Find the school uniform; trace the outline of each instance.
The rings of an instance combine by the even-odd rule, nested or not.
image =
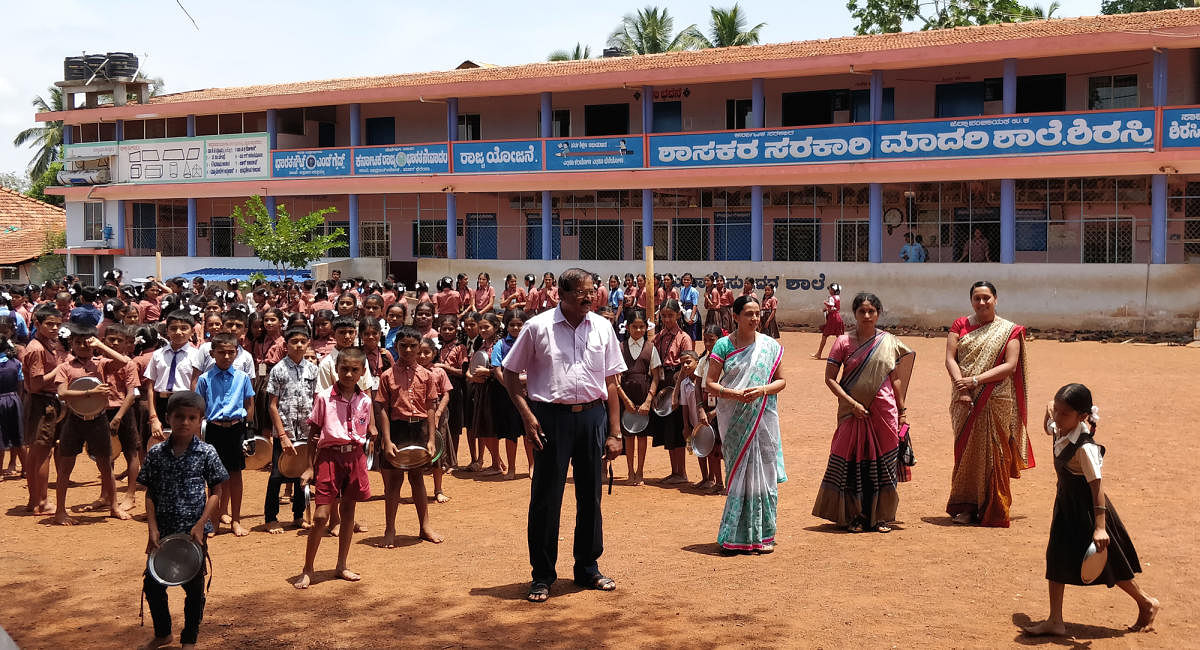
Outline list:
[[[489,384],[496,381],[490,374],[483,382],[470,382],[473,387],[473,400],[472,431],[477,438],[492,438],[497,437],[495,413],[491,406],[493,394]],[[484,362],[479,367],[489,367],[492,351],[495,344],[482,346],[473,356],[483,353]]]
[[[105,459],[111,457],[111,443],[108,422],[103,411],[89,418],[79,416],[68,407],[58,445],[59,453],[63,456],[74,456],[83,452],[85,445],[90,453],[97,459]],[[82,360],[72,355],[69,360],[56,369],[55,378],[56,386],[69,386],[73,381],[85,377],[92,377],[104,382],[114,381],[126,364],[110,359],[90,359]]]
[[[152,447],[148,452],[137,477],[137,482],[147,488],[147,504],[153,504],[160,539],[172,534],[189,533],[203,514],[208,496],[229,479],[215,448],[194,436],[183,454],[176,457],[169,439]],[[185,622],[179,639],[182,644],[195,644],[206,601],[204,582],[205,571],[203,567],[196,577],[182,585],[186,595],[184,609]],[[154,579],[147,567],[143,580],[143,589],[152,617],[156,637],[168,637],[173,634],[166,587]],[[212,532],[211,522],[205,521],[205,531]]]
[[[361,502],[370,498],[370,482],[367,474],[364,447],[371,418],[372,401],[369,393],[357,387],[349,399],[342,396],[336,386],[317,392],[307,423],[320,427],[314,466],[316,487],[314,501],[318,505],[331,505],[344,498]]]
[[[778,299],[773,294],[770,298],[766,298],[762,301],[761,312],[761,317],[759,331],[776,339],[780,336],[777,318],[772,318],[777,315],[778,303]]]
[[[620,382],[622,390],[636,406],[640,406],[647,398],[652,380],[652,373],[662,365],[657,349],[644,337],[638,341],[628,337],[620,346],[627,370],[622,374]],[[653,434],[648,428],[636,434],[627,430],[622,420],[622,436],[647,436]]]
[[[188,343],[178,348],[173,348],[169,345],[157,349],[153,354],[143,374],[143,378],[151,380],[153,387],[156,413],[160,422],[166,428],[166,408],[169,397],[174,392],[191,390],[193,379],[199,374],[202,363],[198,350]]]
[[[399,448],[410,445],[426,446],[430,440],[426,426],[429,415],[429,404],[437,399],[437,389],[434,384],[434,376],[430,370],[419,365],[405,366],[397,363],[379,378],[379,387],[376,393],[375,402],[389,421],[389,440]]]
[[[433,300],[436,316],[451,315],[457,316],[461,308],[462,298],[459,292],[451,289],[447,289],[438,292],[434,295]]]
[[[1092,541],[1095,528],[1095,513],[1090,482],[1101,478],[1105,448],[1095,443],[1089,425],[1085,422],[1068,434],[1057,438],[1054,443],[1054,465],[1058,481],[1046,557],[1046,580],[1083,587],[1081,568],[1085,553]],[[1142,571],[1136,550],[1106,491],[1105,498],[1105,529],[1109,539],[1107,563],[1098,578],[1090,584],[1112,587],[1118,582],[1132,579]]]
[[[514,301],[518,306],[525,307],[527,300],[527,295],[524,289],[518,287],[512,290],[506,289],[502,292],[501,299],[501,308],[505,311],[514,308]]]
[[[449,428],[449,416],[450,410],[449,403],[435,424],[434,434],[437,438],[438,442],[436,446],[446,451],[437,460],[435,465],[442,470],[450,470],[454,465],[454,460],[450,456],[449,450],[453,449]],[[453,396],[454,388],[448,375],[444,369],[436,367],[429,368],[433,378],[433,386],[436,393],[435,402],[440,402],[443,396],[449,393]]]
[[[317,391],[327,390],[337,384],[337,375],[336,366],[339,352],[336,348],[319,361],[318,367]],[[374,387],[374,376],[367,367],[357,385],[360,390],[370,392]]]
[[[252,378],[256,375],[255,363],[253,355],[239,344],[237,348],[237,353],[231,367],[237,368]],[[211,341],[207,341],[199,347],[199,353],[202,365],[201,372],[205,372],[216,364],[211,355],[211,349],[212,345]]]
[[[22,370],[24,374],[24,386],[28,396],[29,407],[25,414],[23,433],[26,445],[39,444],[46,447],[54,447],[57,442],[61,428],[57,416],[61,407],[57,394],[57,387],[52,376],[43,382],[41,376],[51,374],[67,359],[67,353],[58,342],[52,342],[50,349],[39,339],[33,338],[25,348],[21,357]]]
[[[662,386],[673,387],[676,374],[680,369],[680,353],[694,348],[693,340],[684,332],[677,328],[672,331],[664,330],[655,335],[654,345],[662,362],[663,375]],[[651,419],[654,446],[662,446],[669,450],[686,446],[686,439],[683,430],[683,420],[679,409],[675,409],[668,416],[660,416],[652,412]]]
[[[506,388],[503,383],[495,379],[494,375],[490,375],[488,380],[485,384],[489,393],[493,437],[515,441],[521,438],[524,432],[523,422]],[[500,367],[504,358],[516,339],[506,337],[494,344],[490,357],[489,369]]]
[[[446,409],[447,428],[452,442],[457,442],[461,435],[464,422],[463,411],[466,384],[464,376],[447,376],[451,386],[450,393],[450,400]],[[466,365],[467,357],[465,346],[457,342],[443,345],[439,350],[437,356],[437,362],[445,364],[460,370]]]
[[[242,445],[248,429],[245,401],[256,396],[249,375],[238,369],[231,367],[223,370],[215,365],[199,376],[195,391],[204,398],[206,403],[205,417],[207,421],[204,439],[217,450],[222,463],[229,473],[245,470],[245,455]]]
[[[255,365],[254,371],[249,373],[256,396],[255,401],[255,413],[266,413],[268,406],[268,399],[266,386],[271,369],[287,355],[286,341],[281,334],[271,337],[266,337],[261,341],[251,345],[252,355]],[[255,433],[259,432],[268,424],[259,417],[255,425]]]
[[[111,422],[130,393],[136,393],[141,383],[137,365],[132,358],[128,364],[123,364],[112,374],[106,373],[105,380],[109,387],[107,408],[105,413],[107,421]],[[128,464],[133,455],[143,448],[135,411],[132,403],[120,421],[116,434],[121,445],[123,456]]]
[[[475,311],[481,313],[491,312],[494,308],[495,298],[495,290],[490,284],[486,287],[481,289],[477,287],[472,293],[470,303]]]
[[[131,363],[127,370],[130,375],[130,381],[136,384],[134,388],[135,398],[126,417],[130,423],[140,442],[140,448],[143,452],[147,450],[150,436],[149,429],[147,401],[149,397],[143,390],[143,377],[155,350],[148,349],[131,359]]]

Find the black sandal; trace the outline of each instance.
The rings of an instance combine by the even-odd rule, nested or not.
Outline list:
[[[575,584],[581,587],[594,590],[607,591],[612,591],[616,589],[616,585],[615,581],[601,574],[598,574],[585,580],[575,580]]]
[[[527,596],[527,601],[535,603],[541,603],[545,602],[549,599],[550,593],[549,587],[547,584],[539,582],[533,582]]]

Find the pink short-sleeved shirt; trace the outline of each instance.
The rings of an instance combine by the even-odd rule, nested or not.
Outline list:
[[[620,374],[627,369],[615,331],[608,320],[589,311],[577,327],[571,327],[559,307],[529,318],[502,364],[507,371],[527,373],[527,393],[533,401],[578,404],[607,398],[606,377]]]
[[[482,313],[493,309],[495,300],[495,290],[490,284],[486,288],[473,290],[472,301],[474,310]]]
[[[369,393],[356,389],[352,398],[348,401],[339,394],[336,384],[328,389],[318,392],[315,397],[313,407],[308,419],[309,424],[314,424],[322,427],[317,448],[350,444],[362,444],[366,443],[368,427],[371,419],[372,400]]]
[[[461,305],[461,297],[459,292],[452,290],[438,291],[433,297],[436,315],[452,314],[457,315]]]

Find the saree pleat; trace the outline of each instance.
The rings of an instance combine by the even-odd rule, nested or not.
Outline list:
[[[776,395],[769,395],[747,404],[721,398],[717,404],[717,419],[727,457],[726,474],[728,495],[718,535],[718,543],[724,548],[736,550],[758,550],[773,544],[775,539],[778,498],[777,484],[786,481],[780,436]],[[768,335],[756,334],[755,343],[728,356],[724,361],[720,384],[736,390],[769,383],[782,359],[783,347]]]
[[[957,401],[957,393],[952,392],[950,414],[955,433],[955,461],[947,510],[950,515],[971,514],[984,526],[1008,527],[1012,496],[1010,480],[1019,477],[1022,470],[1034,467],[1035,463],[1026,427],[1026,358],[1023,327],[1001,318],[997,318],[992,322],[962,336],[959,341],[958,361],[964,376],[978,375],[1003,363],[1007,344],[1014,339],[1020,342],[1020,359],[1014,374],[1003,381],[981,385],[975,392],[971,403]]]
[[[829,459],[811,514],[843,526],[858,522],[870,528],[895,520],[899,501],[897,487],[899,480],[899,413],[896,398],[896,388],[892,378],[897,371],[902,386],[906,388],[912,368],[913,352],[890,333],[878,332],[875,337],[863,343],[845,359],[840,384],[851,397],[868,408],[868,418],[856,419],[849,403],[839,403],[838,424],[833,437]],[[846,344],[841,339],[835,345]]]

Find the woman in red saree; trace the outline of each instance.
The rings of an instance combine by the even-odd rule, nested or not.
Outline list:
[[[984,526],[1008,527],[1012,498],[1010,479],[1019,478],[1021,470],[1034,467],[1034,459],[1027,431],[1025,328],[996,315],[997,291],[990,282],[977,282],[970,288],[974,315],[958,319],[952,326],[947,338],[946,367],[954,385],[950,413],[955,435],[955,462],[947,511],[956,523],[978,523]]]

